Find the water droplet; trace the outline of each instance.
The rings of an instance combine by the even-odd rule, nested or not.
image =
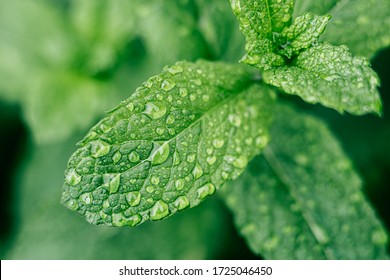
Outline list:
[[[194,79],[196,80],[192,80],[192,83],[198,86],[201,86],[202,85],[202,81],[198,79]]]
[[[308,164],[309,160],[309,158],[305,155],[301,153],[298,154],[294,156],[294,161],[299,165],[306,166]]]
[[[174,75],[178,73],[179,73],[183,72],[183,68],[179,65],[174,65],[168,68],[168,72]]]
[[[107,155],[110,151],[111,148],[109,144],[105,142],[100,140],[96,140],[96,141],[91,142],[91,155],[96,158],[99,157],[101,157]]]
[[[191,101],[193,101],[191,102],[195,101],[197,97],[196,94],[190,94],[190,98],[189,96],[190,100]]]
[[[176,129],[170,128],[168,130],[169,135],[175,135],[176,131],[174,130]]]
[[[101,123],[100,126],[99,126],[103,133],[108,133],[111,129],[112,131],[112,127],[109,126],[104,123]]]
[[[150,193],[154,193],[152,192],[156,189],[155,188],[151,186],[148,186],[144,189],[146,189],[146,192],[150,194]]]
[[[65,179],[67,183],[73,186],[77,184],[81,181],[81,176],[77,173],[75,169],[69,169],[66,174]]]
[[[133,207],[138,205],[140,204],[141,196],[140,192],[136,191],[132,192],[130,192],[126,194],[126,199],[129,205]]]
[[[173,124],[175,121],[175,117],[171,114],[169,115],[168,116],[166,120],[166,123],[169,124]]]
[[[245,144],[250,145],[252,145],[253,141],[253,138],[248,138],[246,139],[245,140]]]
[[[228,117],[228,121],[233,125],[237,127],[239,127],[241,124],[241,118],[238,116],[234,114],[230,114]]]
[[[156,165],[160,164],[164,162],[168,159],[170,151],[170,149],[169,142],[164,142],[164,144],[158,148],[152,157],[152,165]]]
[[[176,166],[180,164],[180,161],[181,163],[179,152],[178,154],[177,149],[174,154],[174,165]]]
[[[164,91],[168,91],[172,89],[176,86],[176,83],[173,81],[169,79],[166,79],[162,82],[161,87]]]
[[[236,14],[240,14],[241,10],[240,0],[231,0],[231,5],[232,9]]]
[[[202,100],[205,102],[209,101],[210,98],[208,94],[207,96],[206,94],[202,96]]]
[[[126,107],[131,113],[134,109],[134,104],[131,102],[129,102],[126,106]]]
[[[184,141],[182,141],[181,144],[182,146],[187,147],[188,147],[188,142]]]
[[[224,143],[224,140],[222,139],[214,139],[213,142],[213,146],[218,149],[223,147]]]
[[[267,135],[262,135],[257,137],[256,136],[255,142],[256,146],[260,148],[263,148],[268,144],[269,138]]]
[[[195,162],[194,161],[196,158],[196,154],[191,154],[187,156],[186,161],[189,163]]]
[[[157,93],[156,95],[156,99],[161,100],[165,99],[163,98],[165,97],[161,94]]]
[[[173,204],[178,210],[182,210],[186,208],[190,205],[190,203],[187,197],[185,196],[179,196],[173,203]]]
[[[118,174],[112,178],[109,183],[109,190],[110,194],[115,193],[117,193],[119,188],[120,182],[120,174]]]
[[[136,183],[137,179],[130,179],[130,183],[133,185]]]
[[[178,190],[182,190],[184,188],[185,184],[183,179],[179,179],[175,181],[175,188]]]
[[[113,158],[113,163],[115,164],[119,162],[122,156],[120,152],[117,152],[113,155],[112,160]]]
[[[234,167],[242,169],[246,167],[248,162],[247,158],[244,156],[242,155],[240,156],[233,161],[233,165]]]
[[[166,114],[167,110],[165,103],[166,102],[160,101],[155,101],[147,103],[145,108],[144,113],[152,119],[158,119],[162,117]]]
[[[133,227],[140,223],[142,221],[142,217],[138,214],[130,217],[128,218],[125,217],[120,213],[116,214],[113,214],[112,217],[112,225],[116,227],[129,226]]]
[[[202,200],[208,196],[213,194],[215,191],[215,187],[212,183],[208,183],[204,185],[197,190],[197,197]]]
[[[213,165],[216,161],[216,157],[214,156],[210,157],[207,157],[206,161],[209,165]]]
[[[91,204],[92,202],[93,197],[91,193],[85,193],[80,196],[81,201],[85,203],[86,204]]]
[[[76,211],[78,208],[78,204],[77,200],[71,199],[66,203],[66,204],[69,209],[73,211]]]
[[[207,148],[206,151],[207,154],[210,155],[213,153],[213,149],[211,148]]]
[[[134,163],[139,162],[140,158],[140,157],[138,153],[134,151],[132,151],[129,155],[128,157],[130,162]]]
[[[203,170],[201,166],[200,167],[199,163],[196,163],[196,164],[193,170],[192,169],[192,173],[194,177],[194,179],[196,179],[200,178],[203,174]]]
[[[169,215],[170,211],[168,206],[164,201],[160,200],[155,203],[150,212],[150,219],[153,220],[159,220]]]
[[[159,136],[160,135],[164,134],[165,130],[166,129],[162,128],[158,127],[160,128],[156,128],[156,132]]]
[[[229,178],[229,174],[227,172],[223,171],[221,174],[222,178],[225,180],[227,180]]]
[[[158,185],[160,181],[160,178],[156,176],[152,176],[150,181],[152,181],[150,182],[154,185]]]
[[[179,93],[181,97],[186,97],[188,93],[188,90],[185,88],[180,88]]]

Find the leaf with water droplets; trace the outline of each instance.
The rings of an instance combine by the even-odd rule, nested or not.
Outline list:
[[[291,66],[285,66],[274,68],[264,72],[264,80],[265,82],[280,88],[287,93],[297,95],[309,103],[319,103],[327,107],[332,108],[340,112],[346,111],[352,114],[361,115],[367,113],[375,113],[380,115],[382,108],[380,96],[377,90],[379,83],[379,79],[376,74],[370,67],[369,63],[365,58],[359,57],[353,57],[346,46],[340,46],[336,47],[326,43],[322,43],[312,47],[302,52],[292,61]]]
[[[309,48],[312,44],[316,43],[319,37],[324,30],[327,24],[330,19],[330,16],[317,16],[310,13],[307,13],[295,19],[293,24],[289,27],[283,30],[280,36],[280,41],[281,49],[279,53],[284,55],[290,59],[293,55],[297,55],[302,50]]]
[[[386,0],[356,0],[352,1],[334,0],[320,1],[302,0],[297,2],[296,6],[294,10],[294,15],[300,15],[305,12],[310,12],[318,14],[330,14],[332,18],[325,31],[322,38],[331,43],[339,45],[344,44],[349,47],[354,55],[365,56],[371,58],[377,51],[390,45],[390,1]]]
[[[319,119],[293,109],[286,105],[279,105],[275,111],[275,118],[271,131],[272,140],[261,156],[254,159],[244,174],[222,190],[227,203],[235,215],[235,222],[253,251],[268,259],[388,259],[386,251],[388,238],[384,228],[363,193],[361,181],[335,138],[324,123]]]
[[[249,67],[237,64],[215,63],[200,61],[196,63],[180,62],[173,66],[165,68],[161,74],[150,78],[130,97],[113,110],[93,128],[80,143],[81,147],[70,157],[63,190],[62,203],[70,209],[84,215],[90,223],[114,226],[135,226],[147,220],[160,220],[186,208],[195,206],[214,193],[228,180],[236,178],[244,169],[249,161],[265,147],[268,142],[267,130],[270,120],[274,95],[273,90],[267,86],[251,85]]]
[[[249,65],[253,65],[261,69],[268,69],[275,66],[285,65],[284,57],[276,53],[275,46],[275,40],[280,32],[290,24],[295,0],[270,0],[266,1],[248,0],[230,0],[232,8],[238,19],[240,24],[240,28],[246,37],[246,49],[247,53],[241,60]]]

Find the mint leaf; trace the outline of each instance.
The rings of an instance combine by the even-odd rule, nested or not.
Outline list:
[[[325,124],[318,119],[285,106],[277,107],[271,133],[272,140],[265,150],[262,156],[256,158],[250,165],[247,171],[233,183],[223,189],[227,203],[234,213],[236,223],[252,250],[268,259],[386,259],[387,234],[370,205],[364,197],[361,181],[336,140]]]
[[[272,110],[273,91],[263,86],[255,86],[243,91],[248,85],[250,76],[247,67],[219,63],[201,62],[194,63],[180,62],[164,70],[160,75],[152,77],[129,98],[123,102],[95,126],[80,143],[82,147],[73,154],[69,161],[63,190],[62,203],[70,209],[82,213],[90,223],[114,226],[134,226],[147,220],[160,220],[188,207],[194,207],[222,186],[226,180],[233,179],[240,175],[250,159],[261,151],[268,142],[267,130]]]
[[[117,62],[117,58],[123,51],[128,43],[136,34],[136,17],[137,1],[118,0],[114,1],[97,0],[93,1],[87,0],[72,0],[70,8],[70,22],[74,27],[82,46],[80,48],[84,49],[83,57],[84,65],[81,66],[90,73],[95,74],[100,71],[105,71],[113,67]]]
[[[275,53],[274,46],[275,37],[277,38],[279,33],[282,32],[283,28],[289,26],[292,16],[292,12],[295,0],[283,0],[279,1],[273,0],[264,1],[248,0],[230,0],[232,8],[238,19],[240,24],[240,28],[246,37],[247,42],[246,47],[247,54],[242,59],[243,62],[257,67],[261,69],[268,69],[275,66],[279,66],[284,64],[284,60],[283,57]]]
[[[369,63],[365,58],[359,57],[353,57],[346,46],[340,46],[336,47],[326,43],[322,43],[312,47],[300,53],[290,66],[286,66],[275,68],[264,72],[264,81],[277,87],[279,87],[287,93],[297,95],[310,104],[320,103],[325,106],[336,110],[340,112],[346,111],[353,114],[360,115],[367,113],[371,113],[381,114],[381,102],[377,87],[379,84],[379,80],[375,72],[369,67]]]
[[[161,223],[147,223],[135,230],[125,230],[121,228],[95,227],[90,225],[69,211],[64,211],[63,206],[57,202],[61,194],[61,188],[52,188],[62,183],[64,167],[68,158],[74,147],[75,136],[65,141],[61,141],[54,144],[32,147],[25,161],[18,172],[18,182],[16,196],[18,202],[14,210],[16,216],[22,221],[15,229],[12,235],[12,246],[1,257],[7,259],[107,259],[207,259],[216,259],[227,243],[221,236],[225,237],[230,228],[220,201],[212,198],[206,201],[204,207],[196,207],[173,217]]]
[[[225,0],[216,0],[212,1],[206,0],[196,0],[199,12],[198,13],[198,22],[199,28],[209,47],[213,59],[220,59],[224,61],[236,62],[238,60],[243,56],[245,47],[245,39],[242,33],[239,29],[235,15],[232,12],[229,2]]]
[[[347,1],[341,0],[319,1],[304,0],[298,1],[293,14],[299,15],[305,12],[312,12],[318,14],[329,14],[333,17],[323,35],[323,39],[336,45],[344,44],[348,46],[353,54],[372,58],[377,51],[390,45],[390,34],[388,30],[390,30],[390,2],[387,0],[361,0]]]
[[[312,44],[316,42],[321,34],[325,29],[325,27],[330,19],[330,16],[317,16],[310,13],[307,13],[295,19],[294,23],[289,27],[284,29],[281,35],[283,41],[282,50],[278,52],[290,58],[294,55],[298,54],[302,50],[309,48]]]
[[[207,45],[198,27],[196,5],[191,1],[176,1],[154,0],[142,1],[137,10],[137,26],[139,34],[145,45],[146,50],[151,62],[155,64],[158,71],[166,65],[170,65],[180,60],[186,60],[193,61],[199,58],[205,58],[208,54]]]

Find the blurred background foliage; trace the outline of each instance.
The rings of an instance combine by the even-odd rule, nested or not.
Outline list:
[[[197,207],[160,222],[146,223],[134,229],[90,226],[84,219],[65,209],[59,202],[65,167],[69,157],[76,148],[75,144],[104,113],[126,98],[149,76],[159,73],[164,66],[180,60],[194,61],[199,58],[211,60],[238,61],[244,52],[244,39],[238,29],[238,25],[227,0],[178,0],[174,1],[154,0],[114,0],[0,0],[0,182],[1,186],[0,207],[0,258],[5,259],[246,259],[255,258],[234,229],[231,215],[217,196]],[[390,167],[390,99],[387,95],[390,90],[389,70],[390,50],[386,49],[378,53],[371,62],[383,82],[380,89],[384,104],[384,117],[340,115],[323,107],[307,105],[295,98],[285,97],[307,110],[319,115],[328,122],[364,179],[366,193],[389,230],[390,214],[388,210]]]

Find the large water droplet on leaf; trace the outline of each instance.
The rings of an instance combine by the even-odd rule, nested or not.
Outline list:
[[[152,164],[155,165],[161,164],[167,160],[169,156],[170,150],[169,142],[165,142],[164,144],[157,149],[153,156],[152,160]]]
[[[150,219],[153,220],[159,220],[169,215],[170,211],[168,206],[164,201],[160,200],[155,203],[150,212]]]
[[[152,119],[158,119],[162,117],[166,114],[167,110],[165,103],[166,102],[160,101],[155,101],[147,103],[145,108],[144,113]]]

